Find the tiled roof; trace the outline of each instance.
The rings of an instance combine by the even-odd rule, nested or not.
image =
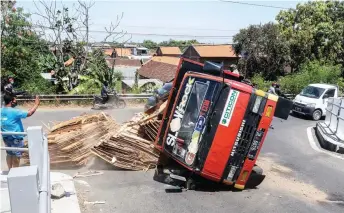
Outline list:
[[[222,57],[226,58],[231,57],[238,57],[235,53],[233,48],[232,45],[193,45],[194,49],[197,51],[201,58],[202,57]]]
[[[127,66],[140,67],[141,65],[141,64],[140,60],[136,59],[130,59],[114,58],[107,58],[106,60],[108,67],[110,67],[111,68],[114,61],[115,61],[115,66]]]
[[[141,67],[138,72],[140,73],[138,74],[146,78],[154,79],[158,79],[164,82],[168,82],[172,80],[174,78],[176,70],[177,70],[177,65],[174,65],[166,63],[159,62],[152,60],[150,60]]]
[[[182,54],[179,48],[180,47],[159,47],[162,53],[162,55],[180,55]]]
[[[114,49],[106,49],[105,48],[104,53],[106,56],[111,56],[114,51]]]
[[[179,57],[163,56],[154,56],[151,60],[164,63],[175,65],[178,65],[180,60],[180,58]]]
[[[118,57],[123,57],[130,56],[131,54],[131,48],[115,48],[116,53]]]

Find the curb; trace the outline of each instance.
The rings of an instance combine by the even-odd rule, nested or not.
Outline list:
[[[343,154],[344,154],[344,144],[340,144],[332,139],[326,136],[326,134],[319,123],[317,123],[315,129],[315,134],[318,140],[321,147],[327,150],[338,153]]]

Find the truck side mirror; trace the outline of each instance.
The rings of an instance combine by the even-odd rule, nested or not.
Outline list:
[[[324,94],[323,99],[325,99],[329,98],[329,95],[328,94]]]
[[[203,71],[207,72],[207,73],[219,76],[221,76],[222,71],[223,67],[223,65],[208,61],[205,61],[203,68]]]

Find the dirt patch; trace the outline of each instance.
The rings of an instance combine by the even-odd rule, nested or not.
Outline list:
[[[293,170],[290,168],[279,164],[275,162],[272,158],[268,157],[264,157],[260,156],[257,163],[264,171],[266,177],[263,183],[265,186],[275,189],[273,190],[278,190],[313,202],[327,201],[328,196],[326,192],[320,190],[310,183],[301,182],[292,174]]]

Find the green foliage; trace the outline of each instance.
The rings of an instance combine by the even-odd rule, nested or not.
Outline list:
[[[324,64],[318,61],[312,61],[314,62],[309,62],[301,66],[300,72],[295,74],[283,77],[280,80],[280,82],[282,89],[285,93],[298,94],[303,88],[309,84],[314,83],[324,83],[337,85],[344,84],[340,77],[341,73],[341,66],[339,65]]]
[[[3,1],[1,7],[1,27],[1,77],[8,76],[14,76],[17,85],[22,88],[30,92],[39,93],[45,92],[50,93],[55,89],[49,82],[45,82],[43,78],[40,75],[43,66],[41,65],[40,60],[41,56],[49,52],[47,43],[39,39],[31,27],[31,24],[28,20],[30,15],[25,13],[21,7],[16,9],[3,7]]]
[[[78,86],[69,92],[71,94],[99,94],[101,90],[102,84],[103,83],[98,80],[87,76],[80,76],[80,82]]]
[[[102,83],[106,81],[111,85],[114,83],[114,71],[111,70],[108,66],[106,62],[104,54],[102,50],[96,49],[91,53],[89,63],[88,61],[88,66],[86,70],[85,75]]]
[[[144,40],[142,44],[142,46],[147,48],[150,49],[156,49],[158,46],[159,45],[155,42],[151,40]]]
[[[280,38],[280,34],[276,25],[272,23],[268,23],[263,25],[251,25],[246,29],[242,29],[239,33],[234,36],[233,40],[235,43],[234,47],[236,54],[245,56],[240,59],[238,66],[242,73],[244,73],[245,77],[251,77],[261,71],[262,76],[266,79],[272,80],[276,79],[279,75],[284,75],[284,67],[288,64],[289,58],[289,48],[285,40]]]
[[[288,42],[290,47],[292,63],[291,64],[294,69],[299,69],[303,63],[313,60],[324,62],[344,65],[344,44],[343,40],[344,36],[344,1],[311,1],[306,3],[298,4],[296,9],[282,10],[276,18],[281,34]]]
[[[26,81],[22,84],[21,89],[22,89],[26,91],[30,94],[55,94],[56,92],[56,87],[53,83],[48,81],[40,76],[37,76],[34,80]]]
[[[115,70],[113,73],[113,78],[115,81],[119,81],[123,80],[124,76],[123,78],[123,73],[121,71]]]
[[[189,46],[193,44],[198,44],[200,43],[196,40],[175,40],[171,39],[168,41],[164,41],[160,43],[159,42],[159,46],[175,46],[179,47],[182,51]]]
[[[268,90],[271,85],[272,82],[270,81],[266,81],[262,75],[260,74],[256,74],[251,80],[252,83],[256,84],[256,87],[261,90],[266,91]]]

